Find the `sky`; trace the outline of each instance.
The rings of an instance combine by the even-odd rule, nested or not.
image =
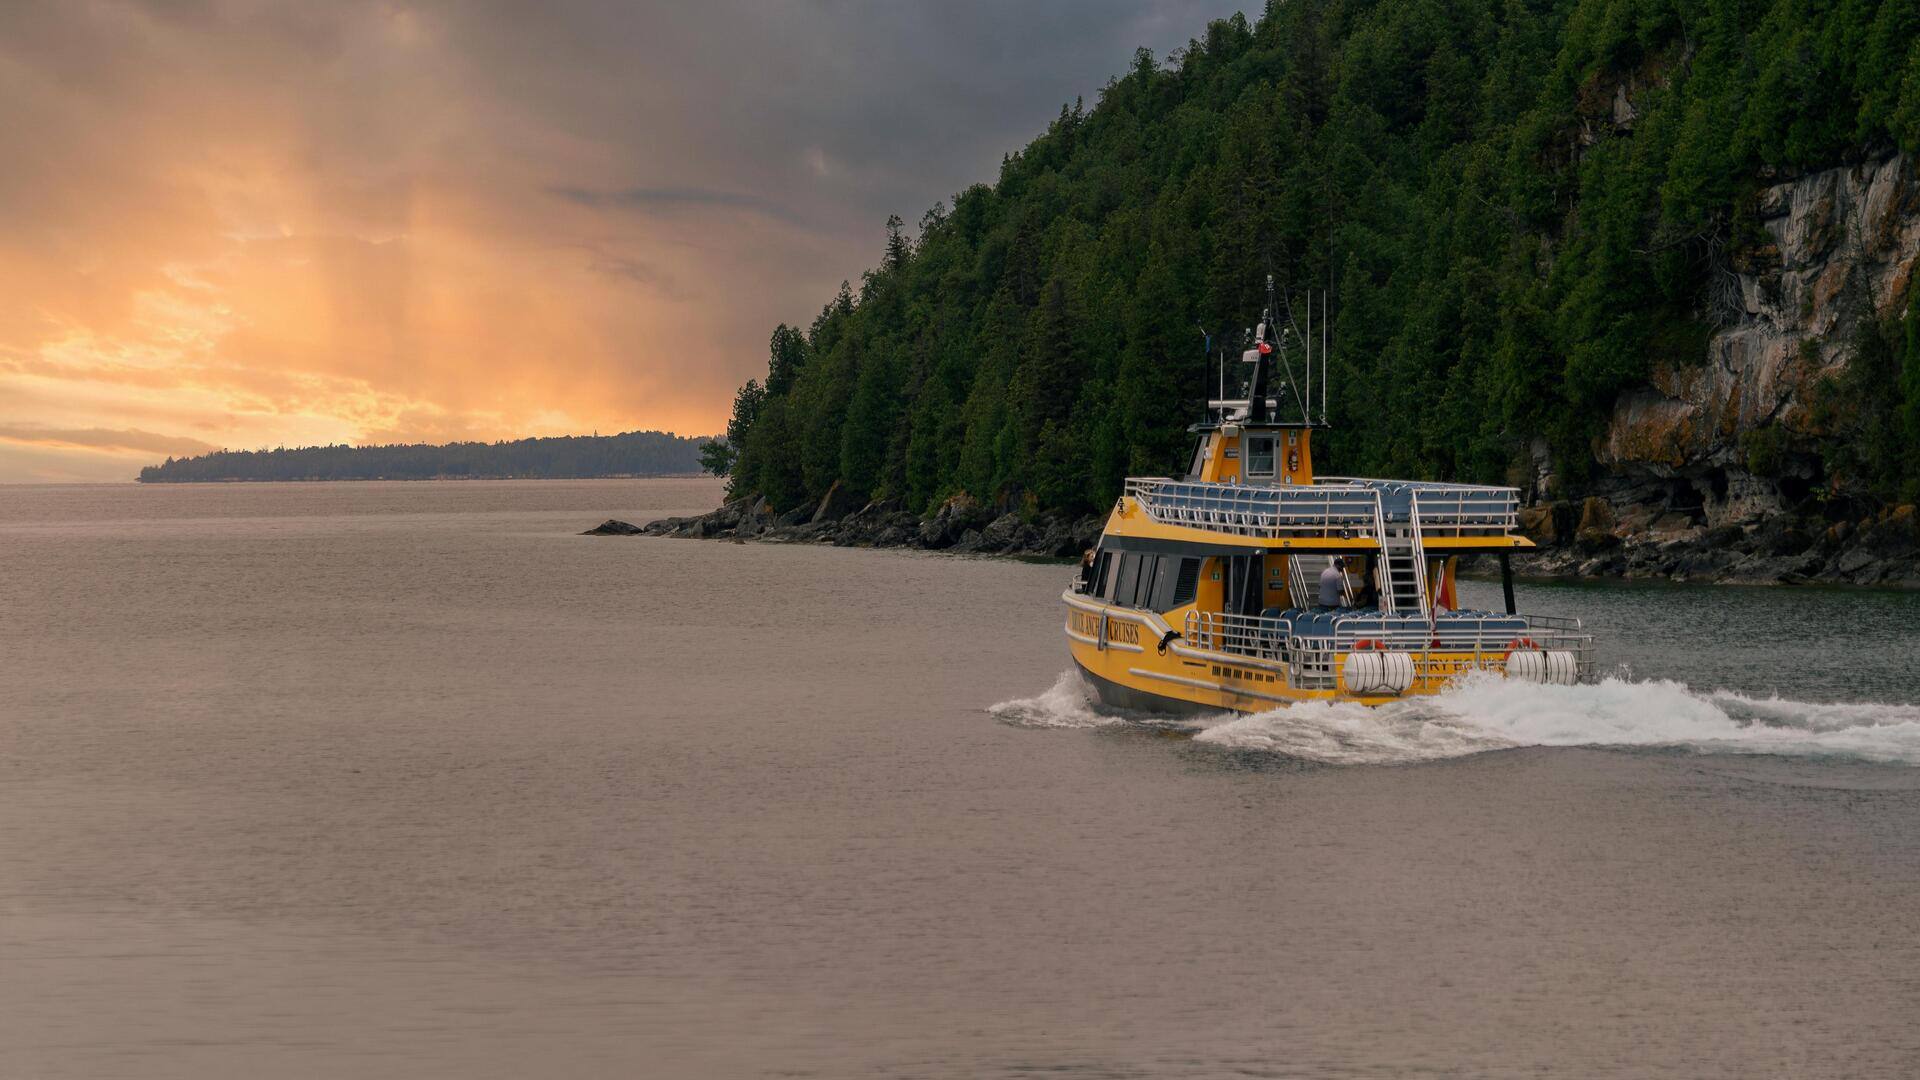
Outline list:
[[[1223,0],[528,2],[17,1],[0,6],[0,483],[130,480],[141,465],[222,448],[480,439],[652,429],[702,436],[723,429],[735,386],[765,369],[767,337],[778,321],[807,325],[837,287],[877,262],[889,213],[913,223],[935,202],[985,180],[1077,96],[1091,102],[1142,45],[1163,56],[1240,6]]]

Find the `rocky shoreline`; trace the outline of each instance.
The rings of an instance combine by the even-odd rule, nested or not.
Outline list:
[[[836,483],[818,503],[777,514],[764,498],[750,496],[732,500],[706,515],[659,519],[640,526],[612,519],[583,535],[645,535],[783,543],[810,543],[849,547],[906,548],[968,554],[1060,558],[1075,558],[1097,541],[1105,519],[1093,516],[1070,518],[1054,515],[1027,515],[1008,505],[990,506],[961,494],[947,500],[935,514],[924,518],[909,512],[894,500],[861,502]]]
[[[1579,578],[1659,579],[1757,585],[1836,584],[1920,589],[1920,515],[1912,504],[1889,508],[1855,522],[1789,514],[1770,515],[1745,523],[1708,527],[1695,519],[1648,504],[1630,504],[1620,511],[1604,498],[1591,497],[1579,502],[1552,502],[1521,510],[1521,530],[1540,545],[1541,551],[1523,561],[1528,576]]]
[[[1740,584],[1840,584],[1920,589],[1920,516],[1911,505],[1892,508],[1858,522],[1828,523],[1784,514],[1749,524],[1708,528],[1689,518],[1638,503],[1617,511],[1606,499],[1594,497],[1578,502],[1548,502],[1521,510],[1520,529],[1542,549],[1516,563],[1516,573],[1531,578],[1659,579]],[[585,535],[636,535],[942,551],[965,554],[1073,559],[1098,540],[1104,518],[1025,514],[1011,505],[989,506],[962,494],[947,500],[934,515],[922,518],[892,501],[861,502],[836,485],[817,503],[778,514],[762,497],[742,497],[701,516],[659,519],[640,526],[611,519]]]

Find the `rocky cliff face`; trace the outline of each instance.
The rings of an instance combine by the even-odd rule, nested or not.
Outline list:
[[[1697,576],[1766,580],[1828,578],[1878,583],[1920,577],[1899,535],[1884,537],[1869,561],[1848,553],[1893,520],[1895,533],[1913,517],[1909,507],[1835,530],[1808,529],[1797,513],[1819,481],[1817,461],[1785,454],[1764,477],[1749,469],[1751,435],[1776,427],[1788,435],[1815,435],[1810,407],[1814,386],[1846,365],[1853,333],[1862,317],[1891,317],[1901,312],[1920,251],[1920,185],[1909,157],[1899,156],[1813,173],[1764,189],[1757,205],[1768,239],[1736,251],[1713,292],[1723,328],[1710,339],[1704,363],[1694,366],[1661,365],[1645,388],[1622,395],[1593,454],[1604,475],[1594,488],[1605,510],[1590,504],[1534,514],[1535,525],[1562,543],[1582,534],[1586,551],[1563,551],[1557,563],[1592,571],[1688,575],[1678,553],[1720,548],[1724,555],[1696,568]],[[1536,493],[1554,490],[1544,452],[1536,454]]]

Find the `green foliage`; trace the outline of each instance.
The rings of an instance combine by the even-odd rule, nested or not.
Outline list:
[[[1818,445],[1835,489],[1865,494],[1886,502],[1920,502],[1920,338],[1916,338],[1916,324],[1920,322],[1920,287],[1910,287],[1906,317],[1884,320],[1870,316],[1862,319],[1855,333],[1848,362],[1838,375],[1822,380],[1812,396],[1812,419],[1824,436]]]
[[[1112,501],[1125,474],[1177,470],[1210,379],[1200,326],[1231,348],[1258,311],[1266,272],[1292,294],[1332,287],[1337,470],[1502,481],[1529,439],[1545,437],[1565,478],[1577,483],[1611,402],[1659,362],[1695,363],[1711,328],[1707,285],[1733,256],[1759,243],[1752,198],[1764,176],[1920,143],[1920,15],[1908,0],[1276,0],[1255,24],[1235,14],[1161,62],[1143,50],[1091,108],[1072,104],[1033,143],[1006,158],[996,184],[970,188],[922,217],[916,239],[890,216],[875,269],[832,299],[808,329],[776,328],[761,394],[729,430],[734,494],[760,490],[782,509],[819,496],[833,481],[925,511],[958,490],[989,500],[1023,492],[1042,509],[1091,510]],[[1877,386],[1920,383],[1920,353],[1898,341],[1868,359]],[[1895,400],[1891,430],[1920,435],[1920,391]]]
[[[1789,437],[1785,429],[1775,423],[1745,432],[1741,439],[1741,446],[1745,456],[1748,471],[1758,477],[1776,477],[1781,476],[1789,448]]]
[[[717,477],[724,477],[730,473],[736,456],[727,442],[715,438],[699,445],[700,463],[703,470]]]

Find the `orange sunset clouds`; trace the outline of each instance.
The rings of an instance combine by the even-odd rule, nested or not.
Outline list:
[[[0,23],[0,481],[130,479],[140,465],[213,448],[505,437],[653,428],[700,435],[722,428],[734,386],[760,369],[775,321],[808,322],[836,286],[874,261],[887,213],[908,217],[991,170],[1074,92],[1090,92],[1160,25],[1199,25],[1188,9],[1120,17],[1095,49],[1082,40],[1041,80],[1014,81],[995,72],[1036,66],[1033,21],[1071,20],[994,4],[966,13],[835,4],[582,5],[208,2],[11,4]]]

